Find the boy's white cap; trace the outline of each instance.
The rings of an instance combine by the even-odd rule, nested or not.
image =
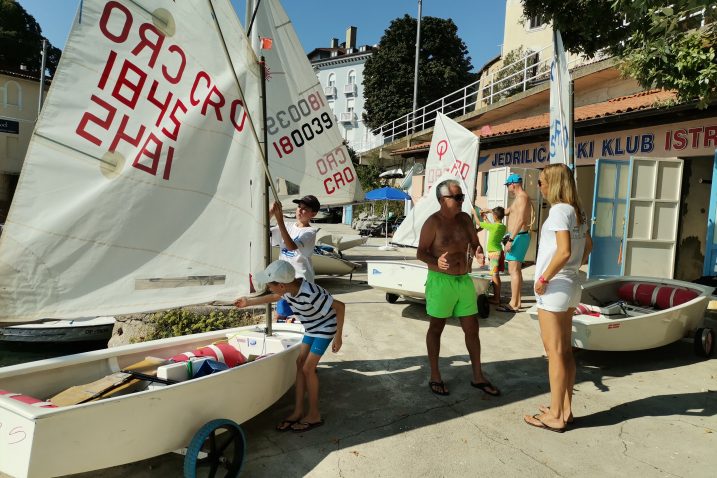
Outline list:
[[[258,284],[264,285],[270,282],[287,283],[291,283],[295,278],[295,268],[289,262],[281,260],[276,260],[269,265],[264,271],[256,272],[253,277]]]

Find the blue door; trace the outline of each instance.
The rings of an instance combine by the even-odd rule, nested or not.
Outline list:
[[[593,204],[593,215],[591,223],[591,235],[593,239],[593,249],[588,266],[588,277],[605,276],[621,276],[622,264],[622,253],[625,224],[630,161],[599,159],[596,162]]]
[[[717,276],[717,149],[715,155],[711,188],[711,192],[706,245],[706,250],[704,266],[704,276]]]

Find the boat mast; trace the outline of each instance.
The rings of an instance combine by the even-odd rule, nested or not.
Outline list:
[[[267,149],[268,141],[268,132],[266,124],[267,112],[266,81],[266,72],[265,57],[261,55],[259,63],[261,74],[262,123],[263,151],[263,161],[266,169],[268,172],[268,153]],[[265,173],[262,190],[263,206],[265,213],[264,217],[266,229],[265,248],[264,247],[265,268],[271,260],[271,242],[269,204],[269,187],[273,189],[273,185],[270,181],[268,174]],[[272,335],[272,311],[271,304],[267,303],[265,307],[266,323],[265,334]]]

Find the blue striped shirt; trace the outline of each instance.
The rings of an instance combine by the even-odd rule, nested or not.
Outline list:
[[[323,288],[304,279],[296,296],[287,293],[282,296],[287,301],[305,329],[305,334],[310,337],[327,338],[333,338],[336,332],[337,326],[336,312],[332,307],[334,298]]]

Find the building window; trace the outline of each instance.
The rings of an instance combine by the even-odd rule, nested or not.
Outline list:
[[[529,29],[535,29],[540,27],[545,24],[544,16],[540,15],[536,15],[529,18]]]
[[[333,87],[334,87],[336,83],[336,78],[334,73],[330,73],[328,77],[328,85],[326,86]]]
[[[355,112],[354,111],[355,105],[355,100],[351,98],[348,98],[346,102],[347,106],[346,108],[346,112],[351,113]]]
[[[11,106],[21,107],[22,103],[22,91],[20,86],[17,82],[9,80],[0,89],[0,98],[4,107]]]
[[[356,74],[355,70],[351,70],[348,74],[348,84],[352,84],[352,85],[356,83]]]
[[[331,111],[334,112],[335,112],[335,101],[328,101],[328,105]]]

